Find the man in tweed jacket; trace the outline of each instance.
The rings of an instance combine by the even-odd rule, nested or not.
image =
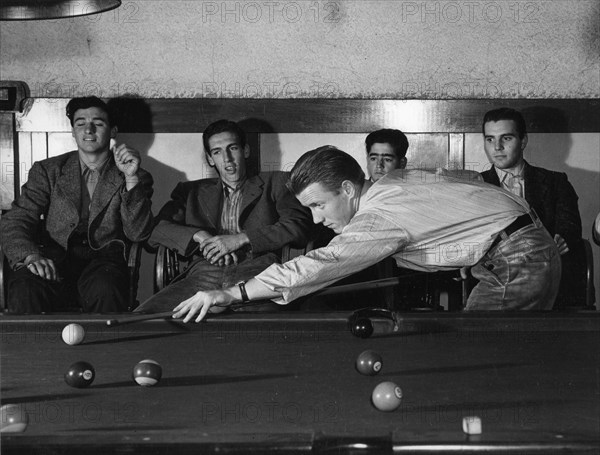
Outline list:
[[[151,209],[152,181],[150,174],[140,168],[140,157],[138,152],[124,144],[110,149],[110,141],[116,137],[117,130],[107,105],[96,97],[73,98],[66,106],[78,150],[34,163],[20,195],[13,203],[12,208],[0,221],[0,243],[13,271],[8,281],[8,307],[11,312],[35,313],[77,309],[87,312],[111,312],[127,310],[129,282],[126,259],[126,253],[131,242],[143,241],[149,237],[153,224]]]

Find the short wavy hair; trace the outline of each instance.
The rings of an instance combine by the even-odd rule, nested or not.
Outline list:
[[[288,187],[293,194],[298,195],[311,184],[316,183],[320,183],[328,190],[335,193],[339,191],[343,181],[348,180],[355,184],[361,185],[364,183],[365,175],[362,169],[356,160],[350,155],[334,146],[328,145],[307,152],[298,159],[291,171]]]
[[[522,139],[527,135],[526,124],[524,118],[520,112],[514,109],[505,107],[491,110],[485,113],[482,124],[482,131],[485,136],[485,124],[489,122],[496,122],[502,120],[510,120],[514,121],[517,129],[518,134],[520,139]]]
[[[66,107],[66,115],[69,119],[72,127],[74,124],[74,117],[77,110],[84,109],[88,109],[94,107],[103,110],[107,115],[109,124],[111,127],[115,126],[115,118],[111,109],[104,101],[97,97],[93,96],[86,97],[80,97],[72,98],[68,103]]]
[[[406,154],[409,147],[409,143],[405,134],[401,131],[397,129],[381,129],[372,132],[367,136],[365,142],[367,155],[369,153],[374,143],[385,143],[390,144],[397,158],[401,160],[406,157]]]
[[[209,138],[219,133],[229,132],[235,134],[242,148],[243,148],[247,145],[246,135],[243,129],[235,122],[226,119],[222,119],[212,123],[204,130],[202,139],[204,148],[206,154],[210,156]]]

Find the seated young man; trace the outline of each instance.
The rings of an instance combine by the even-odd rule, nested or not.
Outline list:
[[[310,208],[315,222],[322,223],[338,234],[329,244],[283,264],[274,264],[252,279],[219,291],[201,291],[184,301],[174,309],[173,317],[201,321],[212,306],[222,307],[255,299],[272,299],[281,305],[325,287],[342,278],[392,256],[400,266],[420,271],[434,271],[472,267],[472,274],[480,280],[469,296],[466,310],[547,310],[552,308],[557,292],[561,269],[560,258],[556,244],[525,201],[504,190],[479,181],[459,179],[423,170],[395,170],[376,183],[366,180],[359,164],[349,155],[329,145],[306,153],[296,163],[291,173],[289,186],[303,206]]]
[[[146,312],[168,311],[200,290],[221,289],[256,275],[272,264],[281,261],[281,249],[289,243],[300,247],[306,245],[312,224],[309,211],[303,208],[286,186],[288,172],[263,172],[257,175],[247,175],[246,159],[251,155],[244,131],[235,122],[220,120],[208,126],[203,134],[205,156],[210,166],[214,167],[219,177],[179,183],[157,217],[158,223],[153,231],[149,241],[151,245],[163,245],[193,260],[182,276],[139,306],[135,311]]]
[[[13,270],[8,281],[8,311],[19,313],[36,313],[77,309],[87,312],[116,312],[128,310],[129,302],[129,276],[125,257],[129,243],[147,240],[154,224],[151,209],[152,177],[140,167],[141,158],[138,152],[124,144],[110,149],[110,140],[116,137],[117,129],[109,108],[103,101],[95,97],[71,99],[66,108],[77,150],[34,163],[19,198],[14,201],[11,209],[0,221],[0,240],[4,252]]]
[[[501,187],[526,200],[539,217],[543,224],[554,239],[561,255],[562,267],[562,277],[556,304],[559,309],[571,306],[585,306],[585,292],[580,291],[585,288],[586,261],[582,237],[582,227],[578,204],[578,197],[566,174],[533,166],[526,161],[523,156],[528,140],[525,121],[520,112],[510,108],[501,108],[487,112],[484,116],[482,126],[485,152],[493,168],[482,173],[484,180],[489,183]]]

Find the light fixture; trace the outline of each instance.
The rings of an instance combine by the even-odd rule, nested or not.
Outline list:
[[[0,4],[0,20],[37,20],[66,18],[94,14],[104,12],[119,7],[122,1],[118,0],[24,0],[2,0]]]

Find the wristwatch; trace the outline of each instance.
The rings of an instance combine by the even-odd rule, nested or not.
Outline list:
[[[245,303],[250,301],[250,299],[248,295],[245,287],[246,281],[243,281],[243,280],[237,283],[238,288],[239,287],[241,295],[242,301],[243,302]]]

